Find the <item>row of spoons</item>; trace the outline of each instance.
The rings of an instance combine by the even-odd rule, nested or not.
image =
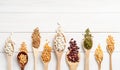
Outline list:
[[[66,40],[63,32],[60,25],[59,26],[57,30],[57,32],[54,39],[54,46],[53,48],[55,52],[57,59],[57,65],[56,70],[61,70],[60,67],[62,55],[65,49],[66,45]],[[71,39],[69,43],[70,43],[70,47],[68,48],[68,52],[66,54],[66,62],[67,62],[70,69],[71,70],[77,70],[78,65],[80,61],[80,54],[78,50],[80,48],[77,45],[75,40]],[[83,43],[83,48],[85,52],[85,70],[89,70],[89,59],[90,51],[92,47],[93,43],[92,38],[92,36],[89,30],[89,29],[86,29],[84,36]],[[32,46],[34,57],[34,70],[37,70],[37,64],[38,52],[40,44],[40,40],[41,38],[40,33],[38,28],[35,28],[33,32],[31,37],[32,39]],[[25,47],[26,47],[26,44],[23,42],[21,45],[20,52],[19,52],[17,57],[19,65],[20,65],[21,69],[22,70],[24,70],[24,68],[28,61],[28,57],[27,50]],[[12,64],[11,65],[11,60],[14,50],[14,43],[11,38],[11,36],[6,40],[5,47],[5,51],[7,55],[8,63],[8,70],[12,70],[11,66]],[[112,36],[108,36],[107,41],[107,49],[110,55],[110,70],[112,70],[112,55],[114,48],[114,41]],[[41,58],[43,62],[45,70],[48,70],[48,64],[51,58],[51,53],[50,55],[51,50],[48,51],[50,52],[44,52],[45,55],[43,56],[46,56],[46,54],[49,54],[49,58],[44,59],[46,60],[46,59],[49,61],[45,62],[42,55]],[[101,63],[103,59],[104,58],[100,56],[102,55],[98,51],[97,53],[99,54],[95,54],[95,57],[98,63],[99,69],[100,70],[101,70]],[[45,46],[47,46],[49,49],[48,43],[48,41]],[[46,49],[47,51],[49,50],[47,49]]]
[[[57,66],[56,70],[61,70],[60,67],[61,69],[60,65],[61,67],[61,61],[62,55],[65,49],[66,45],[66,40],[64,35],[62,31],[60,25],[57,30],[57,33],[54,40],[54,48],[53,48],[55,52],[57,59]],[[68,52],[66,54],[66,62],[67,62],[70,69],[71,70],[77,70],[78,65],[80,61],[80,54],[78,50],[79,48],[77,45],[75,40],[72,39],[74,38],[72,38],[69,43],[70,45],[70,47],[68,47]],[[89,61],[90,51],[92,47],[93,43],[92,38],[92,36],[89,30],[90,29],[86,29],[84,36],[83,43],[83,48],[85,52],[85,68],[83,69],[88,70],[89,70]],[[110,34],[106,40],[107,44],[107,50],[110,56],[110,70],[112,70],[112,54],[114,50],[114,41],[112,36]],[[101,70],[101,65],[103,58],[103,53],[101,48],[99,44],[98,47],[95,52],[95,57],[98,64],[98,70]],[[46,62],[43,62],[45,66],[49,66],[48,65],[49,62],[45,63]],[[46,68],[49,68],[47,67],[44,68],[47,70]]]

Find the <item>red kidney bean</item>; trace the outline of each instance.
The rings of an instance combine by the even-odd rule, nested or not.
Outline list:
[[[72,38],[69,43],[70,45],[70,47],[68,47],[69,52],[67,56],[68,60],[68,61],[75,62],[79,62],[79,55],[78,57],[79,50],[78,52],[79,48],[77,45],[76,41],[74,40],[72,39],[74,38]]]

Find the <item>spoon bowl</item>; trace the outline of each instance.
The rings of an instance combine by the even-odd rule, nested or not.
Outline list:
[[[68,60],[67,56],[69,52],[67,52],[66,57],[66,61],[70,69],[71,70],[77,70],[77,69],[79,62],[72,62]],[[80,61],[80,54],[78,54],[79,58]]]
[[[54,50],[57,58],[57,70],[60,70],[61,63],[61,59],[62,57],[63,51],[59,51],[61,52],[57,51],[57,50],[54,46]]]
[[[21,70],[24,70],[24,68],[28,62],[28,54],[24,52],[19,52],[17,56],[17,59],[19,64],[21,68]],[[26,62],[23,64],[21,63],[19,57],[21,54],[26,55]]]

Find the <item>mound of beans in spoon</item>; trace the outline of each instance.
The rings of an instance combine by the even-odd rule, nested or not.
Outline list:
[[[69,52],[67,56],[68,60],[68,61],[73,62],[79,62],[79,55],[78,57],[79,51],[79,46],[78,48],[77,44],[75,40],[72,39],[74,38],[72,38],[69,43],[70,45],[68,48]]]

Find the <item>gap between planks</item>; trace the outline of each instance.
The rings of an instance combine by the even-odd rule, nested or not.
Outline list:
[[[99,32],[90,32],[93,33],[120,33],[120,32],[106,32],[103,31]],[[63,32],[66,33],[86,33],[84,32]],[[15,32],[13,31],[13,33],[31,33],[33,32]],[[47,32],[39,32],[42,33],[57,33],[55,32],[51,32],[53,31],[49,32],[45,31]],[[12,32],[0,32],[1,33],[12,33]]]

